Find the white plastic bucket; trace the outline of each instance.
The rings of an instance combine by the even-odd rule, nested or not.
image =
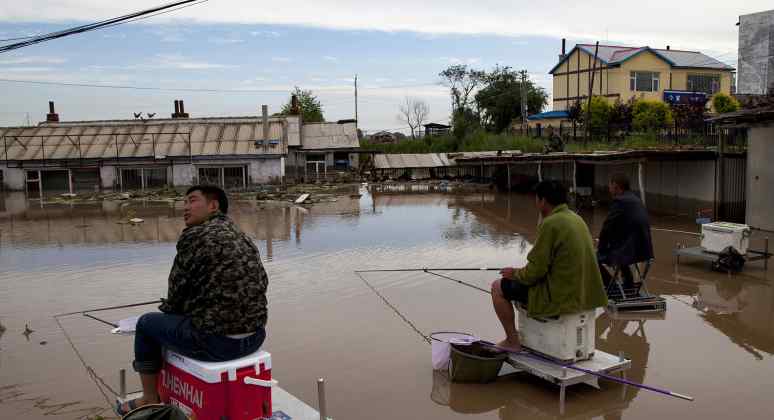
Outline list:
[[[435,332],[430,335],[431,340],[432,364],[434,370],[444,370],[448,368],[451,351],[451,344],[462,345],[469,345],[479,340],[478,338],[470,334],[457,332]]]

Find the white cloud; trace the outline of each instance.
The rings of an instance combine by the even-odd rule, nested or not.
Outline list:
[[[65,58],[56,57],[36,56],[17,56],[10,58],[4,59],[0,59],[0,65],[14,65],[23,64],[27,65],[32,64],[61,64],[67,61]]]
[[[238,66],[198,60],[178,54],[156,54],[153,59],[143,63],[128,65],[92,65],[81,68],[86,71],[100,71],[119,70],[123,69],[128,70],[144,70],[167,69],[190,70],[225,69],[235,68]]]
[[[254,37],[279,38],[281,35],[279,32],[275,31],[252,31],[251,30],[250,35]]]
[[[108,39],[126,39],[127,37],[127,35],[122,33],[106,33],[108,34],[103,34],[102,37]]]
[[[242,43],[244,42],[244,40],[240,38],[236,37],[211,37],[207,40],[211,43],[220,45],[224,45]]]
[[[440,57],[440,60],[454,65],[463,64],[472,66],[477,65],[481,63],[481,59],[472,57],[470,58],[446,57]]]
[[[8,67],[4,68],[0,67],[0,73],[7,72],[12,72],[16,74],[24,74],[30,72],[34,72],[38,73],[43,72],[50,72],[54,70],[53,68],[49,67],[35,67],[32,66],[28,67]]]
[[[203,61],[198,61],[181,55],[173,54],[156,54],[156,60],[151,65],[151,67],[162,68],[166,68],[186,70],[222,69],[237,67],[232,65],[228,65]]]
[[[340,60],[336,57],[332,56],[326,56],[328,55],[324,56],[323,55],[323,60],[333,62],[337,62]]]
[[[217,22],[259,24],[301,25],[343,29],[398,31],[405,30],[429,34],[448,33],[476,34],[483,33],[519,36],[532,35],[576,39],[609,39],[632,44],[657,46],[670,45],[676,48],[713,48],[725,51],[737,47],[737,30],[734,26],[739,15],[771,9],[771,0],[746,0],[742,3],[717,0],[687,0],[677,3],[665,0],[652,0],[633,14],[631,3],[608,0],[589,0],[583,3],[567,0],[556,0],[547,8],[545,3],[522,0],[490,0],[483,4],[460,0],[428,0],[421,2],[405,0],[393,0],[388,8],[376,3],[364,3],[360,0],[310,0],[299,2],[278,2],[268,8],[250,0],[224,0],[200,5],[157,16],[144,22],[179,22],[186,19],[203,22]],[[0,20],[10,22],[63,22],[69,20],[81,21],[88,15],[92,21],[126,14],[126,3],[88,0],[38,0],[33,8],[26,2],[5,2]],[[135,0],[131,8],[135,10],[156,6],[159,0]]]
[[[272,56],[271,61],[275,62],[286,63],[291,61],[291,59],[287,57],[273,57]]]

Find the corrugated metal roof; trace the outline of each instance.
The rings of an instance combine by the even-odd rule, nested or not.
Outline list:
[[[0,127],[0,136],[3,140],[0,159],[17,160],[78,159],[76,158],[96,159],[135,158],[162,156],[205,156],[250,155],[278,155],[288,153],[282,119],[271,120],[269,139],[280,139],[280,143],[274,146],[264,139],[262,125],[257,119],[193,119],[189,120],[163,120],[150,122],[116,121],[45,124],[35,127]],[[188,146],[190,132],[190,152]]]
[[[429,153],[425,154],[383,154],[375,155],[374,160],[375,169],[392,169],[415,168],[428,168],[454,166],[453,162],[449,160],[447,154],[441,153]]]

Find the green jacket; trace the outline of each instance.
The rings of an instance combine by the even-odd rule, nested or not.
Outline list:
[[[524,269],[518,271],[513,279],[529,287],[528,302],[528,314],[533,317],[546,317],[589,310],[607,305],[607,299],[598,265],[591,235],[585,221],[565,205],[559,205],[547,216],[538,229],[538,236],[534,246],[527,256],[528,264]]]

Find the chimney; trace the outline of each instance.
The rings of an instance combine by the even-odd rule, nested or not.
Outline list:
[[[55,111],[54,101],[49,101],[49,113],[47,114],[46,121],[49,122],[59,122],[59,116]]]
[[[185,113],[183,100],[175,100],[174,103],[175,108],[175,112],[171,115],[173,119],[188,118],[189,114]]]
[[[668,51],[670,50],[670,46],[668,44],[666,47],[667,52]]]
[[[562,40],[561,54],[559,55],[559,59],[562,60],[566,57],[566,40],[564,37]]]
[[[263,136],[264,144],[267,144],[269,139],[270,133],[268,107],[267,105],[262,105],[262,120]]]

